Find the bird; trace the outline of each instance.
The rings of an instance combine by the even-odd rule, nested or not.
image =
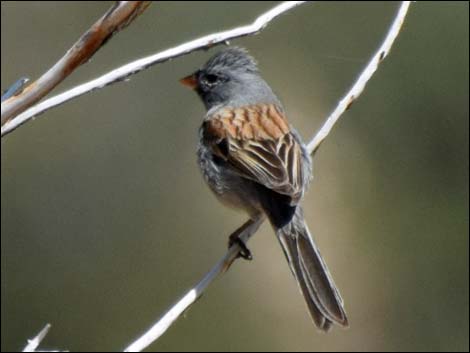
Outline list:
[[[207,111],[199,131],[199,140],[197,148],[197,160],[205,182],[220,201],[226,206],[244,211],[248,214],[251,220],[268,219],[274,230],[315,325],[322,332],[326,332],[335,324],[341,327],[347,327],[348,323],[343,300],[315,243],[306,224],[300,203],[309,185],[312,173],[312,164],[310,156],[299,134],[288,121],[282,104],[266,81],[262,78],[257,62],[243,47],[228,47],[216,53],[199,69],[180,80],[182,84],[194,90],[202,101]],[[251,260],[251,252],[241,240],[231,238],[228,245],[238,242],[241,249],[239,255]]]

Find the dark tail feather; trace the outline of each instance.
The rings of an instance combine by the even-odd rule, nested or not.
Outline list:
[[[291,269],[299,285],[301,291],[305,299],[315,325],[322,331],[328,331],[332,324],[335,323],[344,327],[348,326],[347,318],[343,306],[343,301],[315,244],[304,221],[301,208],[297,207],[295,214],[290,223],[276,230],[280,242]]]

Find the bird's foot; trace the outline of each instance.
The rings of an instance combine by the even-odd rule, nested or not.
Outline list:
[[[235,233],[229,237],[229,245],[228,243],[229,248],[236,244],[240,247],[240,250],[238,256],[246,260],[251,261],[253,258],[251,251],[248,248],[245,243],[241,238],[240,240],[239,234]]]

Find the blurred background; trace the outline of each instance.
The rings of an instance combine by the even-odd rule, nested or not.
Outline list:
[[[266,224],[250,243],[254,262],[238,261],[150,350],[159,351],[469,351],[469,6],[468,2],[413,3],[403,29],[391,52],[360,98],[342,118],[315,157],[314,180],[304,202],[306,218],[345,301],[351,327],[346,330],[335,328],[327,335],[316,332],[272,230]],[[206,273],[226,251],[227,236],[247,217],[222,207],[205,186],[196,164],[195,146],[204,108],[194,93],[179,85],[178,79],[198,68],[218,48],[185,56],[149,69],[120,84],[89,94],[50,111],[1,140],[1,351],[19,350],[48,322],[54,326],[41,347],[82,351],[121,351]],[[231,42],[247,48],[258,60],[264,76],[281,98],[292,122],[308,141],[357,76],[386,33],[399,5],[393,2],[353,3],[319,2],[300,6],[277,19],[260,34]],[[137,58],[148,55],[208,33],[248,23],[276,2],[157,2],[53,92],[60,92]],[[112,2],[1,2],[1,86],[3,90],[21,76],[38,77],[56,61],[94,21],[108,9]]]

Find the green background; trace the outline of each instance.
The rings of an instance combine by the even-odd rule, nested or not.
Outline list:
[[[374,351],[464,351],[469,349],[469,153],[469,2],[415,2],[397,42],[359,100],[344,115],[315,157],[314,180],[304,202],[306,217],[345,301],[351,327],[346,330],[336,328],[326,335],[315,330],[271,229],[266,224],[250,243],[255,259],[251,263],[239,261],[150,349],[154,350],[289,351]],[[247,217],[222,207],[204,185],[195,161],[195,146],[204,108],[195,95],[178,84],[178,79],[199,67],[216,49],[185,56],[149,69],[123,82],[74,100],[24,126],[1,140],[1,350],[18,350],[49,321],[54,326],[41,347],[82,351],[122,350],[206,272],[225,253],[227,236]],[[264,76],[281,98],[291,121],[308,141],[349,87],[381,41],[397,11],[398,3],[318,3],[302,5],[276,20],[259,35],[232,41],[247,48],[258,60]],[[53,92],[59,92],[132,60],[209,33],[248,23],[275,4],[270,2],[157,2]],[[3,89],[23,75],[37,78],[58,59],[87,28],[109,8],[111,2],[1,2],[1,85]]]

